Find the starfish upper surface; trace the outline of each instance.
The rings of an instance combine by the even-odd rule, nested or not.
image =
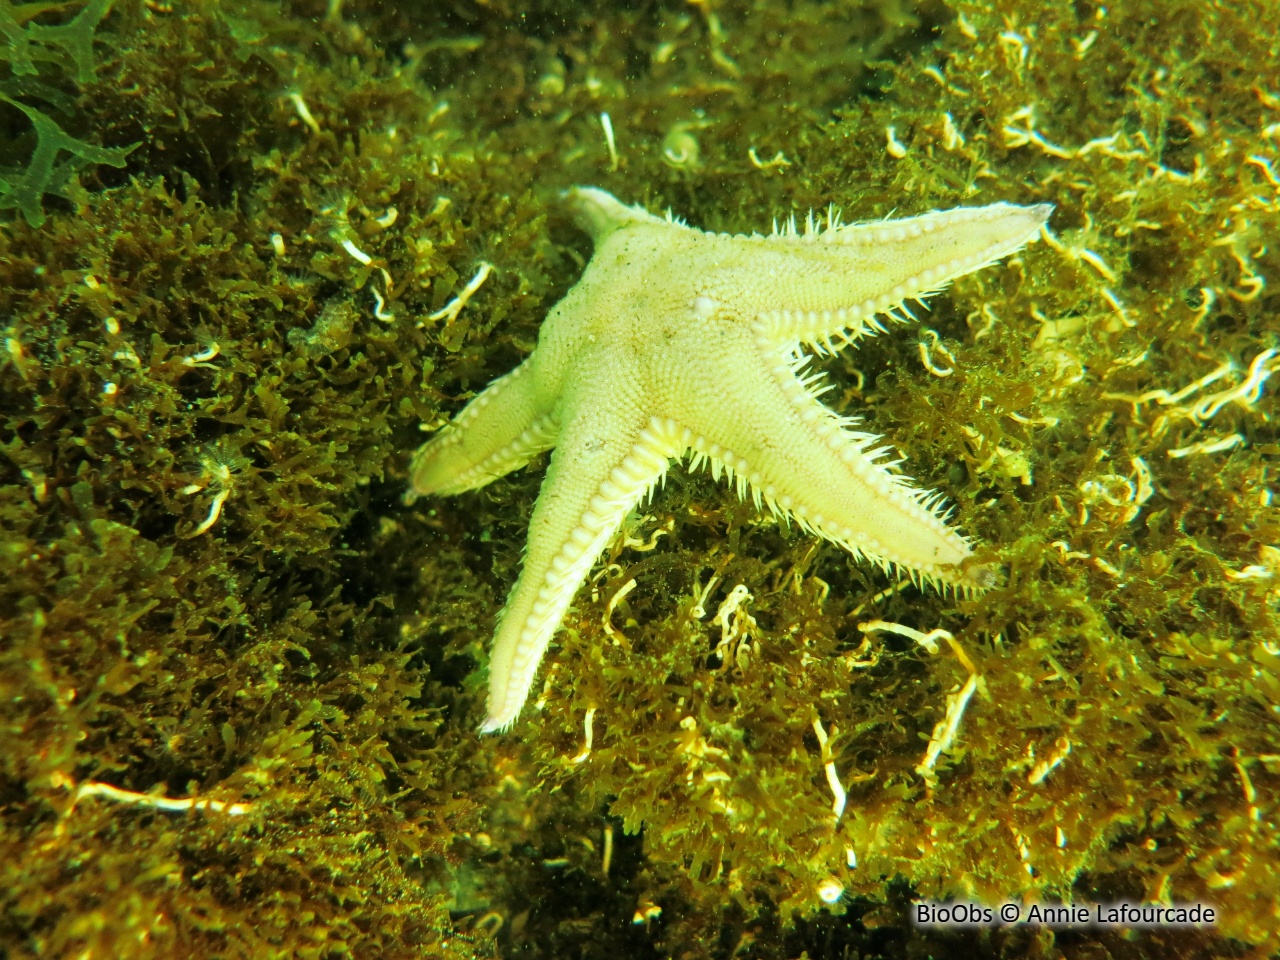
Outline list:
[[[897,220],[839,226],[834,215],[799,232],[793,224],[768,236],[710,234],[622,203],[601,189],[575,188],[566,194],[579,221],[595,240],[594,254],[582,277],[544,321],[535,351],[515,370],[493,382],[415,455],[410,497],[472,490],[525,465],[538,452],[555,448],[530,523],[523,569],[500,615],[491,653],[486,731],[507,729],[520,714],[544,652],[573,597],[630,510],[651,492],[673,460],[691,459],[735,480],[738,491],[800,526],[882,566],[900,568],[916,579],[972,590],[988,586],[992,571],[967,563],[971,544],[947,523],[936,495],[915,488],[879,461],[889,450],[820,403],[804,347],[821,355],[882,328],[881,318],[1018,249],[1034,238],[1052,210],[1049,205],[968,207]]]

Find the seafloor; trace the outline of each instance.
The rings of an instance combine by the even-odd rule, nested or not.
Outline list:
[[[63,958],[222,957],[834,958],[1263,956],[1280,948],[1280,652],[1273,370],[1280,344],[1280,7],[1275,0],[750,0],[492,0],[0,1],[0,928],[0,955]],[[1051,237],[932,300],[930,313],[821,365],[838,387],[826,399],[899,446],[914,477],[956,501],[958,522],[1003,571],[998,587],[968,600],[918,590],[757,512],[707,475],[676,472],[591,577],[548,656],[531,705],[510,734],[479,737],[488,636],[516,571],[545,460],[469,495],[401,505],[409,456],[430,431],[533,348],[543,316],[579,275],[591,248],[557,201],[570,184],[590,184],[712,230],[749,231],[835,203],[848,221],[1000,200],[1055,203]],[[917,929],[908,919],[912,899],[1211,902],[1221,913],[1213,930]],[[948,748],[931,768],[921,761],[970,675],[961,657],[858,626],[875,619],[952,632],[980,678]],[[750,593],[726,646],[712,614],[739,584]],[[438,316],[486,261],[495,269],[453,320]],[[837,820],[829,771],[848,795]]]

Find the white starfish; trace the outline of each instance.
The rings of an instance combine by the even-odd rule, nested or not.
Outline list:
[[[692,452],[692,468],[708,462],[715,477],[726,472],[742,494],[857,555],[923,580],[969,590],[990,585],[991,570],[966,563],[971,544],[944,521],[938,495],[920,491],[876,461],[888,450],[820,403],[816,376],[804,374],[806,345],[821,355],[883,328],[881,318],[1015,251],[1034,238],[1053,208],[1002,204],[930,213],[907,219],[840,226],[832,213],[824,230],[810,220],[802,233],[792,224],[770,236],[709,234],[627,205],[598,189],[576,187],[567,197],[597,248],[581,279],[546,318],[536,350],[515,370],[492,383],[414,456],[409,497],[472,490],[524,465],[539,451],[555,448],[530,524],[523,570],[499,617],[490,663],[487,731],[507,729],[519,715],[547,646],[575,593],[629,511],[651,492],[672,461]]]

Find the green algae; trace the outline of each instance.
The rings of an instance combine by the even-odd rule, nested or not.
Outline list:
[[[25,168],[0,168],[0,210],[18,209],[30,225],[38,228],[46,221],[42,203],[45,194],[68,198],[78,173],[90,165],[103,164],[123,168],[129,153],[138,146],[107,148],[88,143],[68,134],[51,116],[36,106],[17,97],[28,97],[51,104],[65,113],[70,111],[70,96],[43,79],[38,64],[47,62],[53,67],[45,73],[66,72],[81,86],[92,81],[95,75],[94,41],[97,27],[109,11],[113,0],[92,0],[65,23],[44,24],[37,18],[61,6],[57,4],[30,3],[17,7],[4,0],[0,4],[0,37],[5,41],[0,51],[0,63],[7,63],[8,75],[0,79],[0,101],[23,114],[30,123],[37,140]],[[70,154],[70,159],[57,163],[61,153]]]
[[[208,956],[721,956],[1223,954],[1275,949],[1277,727],[1273,401],[1229,402],[1203,423],[1178,410],[1233,384],[1277,340],[1274,248],[1280,80],[1269,3],[1072,3],[518,4],[461,2],[445,5],[221,3],[190,10],[118,1],[102,26],[113,36],[75,107],[84,143],[138,143],[118,180],[46,201],[47,222],[0,226],[2,592],[0,596],[1,941],[13,955]],[[574,282],[589,248],[555,204],[559,189],[587,182],[711,229],[762,230],[773,218],[837,203],[848,220],[1000,199],[1055,203],[1055,241],[959,283],[921,319],[956,357],[954,375],[937,378],[920,363],[919,331],[902,326],[828,363],[835,401],[903,449],[910,474],[956,499],[959,523],[1005,571],[998,588],[966,601],[899,589],[834,548],[764,520],[706,477],[675,473],[579,599],[543,669],[547,691],[508,736],[478,738],[485,650],[494,615],[516,573],[539,468],[458,499],[398,505],[409,456],[423,434],[532,349],[544,311]],[[1223,910],[1214,934],[997,932],[977,937],[912,929],[909,898],[1209,900]],[[954,631],[984,680],[930,779],[916,771],[948,698],[968,677],[957,658],[857,626],[873,618]],[[251,804],[248,814],[170,813],[75,792],[93,781],[140,793]],[[756,627],[722,658],[712,615],[739,583]],[[427,323],[484,261],[498,269],[453,324]],[[837,823],[814,721],[821,721],[849,802]],[[1237,371],[1177,402],[1169,396],[1229,361]],[[1202,440],[1235,436],[1235,447],[1171,458]],[[618,135],[615,165],[600,128],[604,112]],[[594,708],[592,750],[583,755],[584,717]],[[51,30],[74,9],[46,7]]]

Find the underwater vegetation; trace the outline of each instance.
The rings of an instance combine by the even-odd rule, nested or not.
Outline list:
[[[1280,364],[1280,48],[1273,0],[690,2],[204,2],[0,2],[0,725],[0,945],[11,957],[427,957],[1262,956],[1279,949],[1280,652],[1273,370]],[[465,497],[400,503],[412,451],[473,395],[532,351],[544,313],[577,280],[591,248],[557,204],[560,190],[580,182],[713,230],[749,231],[835,203],[847,221],[999,200],[1055,203],[1050,235],[1009,262],[960,281],[924,314],[821,365],[838,388],[826,400],[896,444],[920,485],[946,491],[1001,583],[972,599],[921,592],[757,512],[707,475],[678,472],[628,526],[571,608],[526,710],[510,734],[480,737],[487,642],[519,556],[545,460]],[[911,898],[1213,902],[1221,913],[1213,931],[926,930],[909,924]]]
[[[16,7],[7,0],[0,4],[0,32],[6,44],[0,55],[0,61],[7,64],[9,76],[0,82],[0,101],[22,113],[30,123],[36,140],[27,168],[15,171],[0,169],[0,209],[18,208],[31,226],[40,227],[45,221],[41,200],[46,193],[64,195],[74,176],[88,164],[106,164],[123,168],[131,148],[105,148],[86,143],[66,133],[45,111],[21,98],[44,101],[67,114],[71,100],[63,91],[41,80],[40,65],[47,61],[68,71],[79,84],[89,82],[95,76],[93,44],[97,26],[110,9],[111,0],[92,0],[66,23],[48,25],[38,21],[39,15],[59,4],[28,3]],[[58,156],[65,151],[72,157],[59,165]]]

